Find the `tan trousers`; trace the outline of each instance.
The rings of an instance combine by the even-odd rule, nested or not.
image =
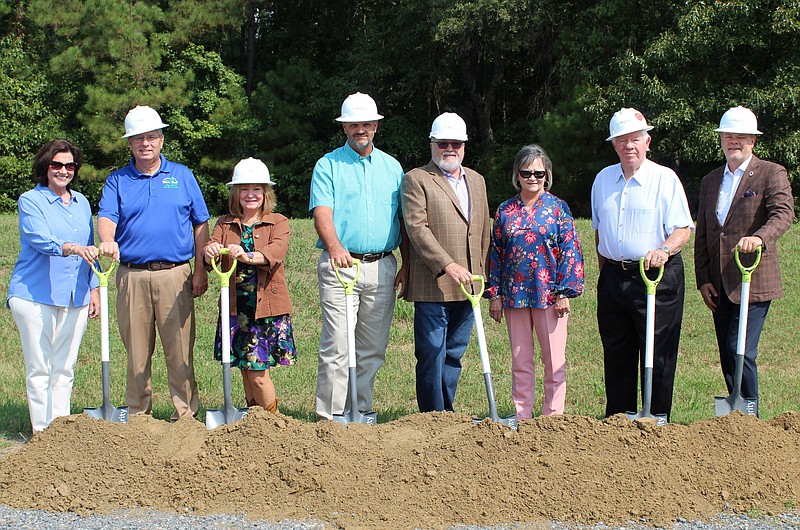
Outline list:
[[[195,338],[194,307],[191,280],[191,266],[186,264],[172,269],[152,272],[120,266],[116,279],[118,293],[116,305],[120,335],[128,353],[126,403],[131,414],[152,413],[151,366],[157,331],[163,346],[167,369],[170,393],[176,410],[171,419],[197,414],[199,406],[199,401],[193,363],[193,350]]]
[[[396,298],[394,283],[397,266],[396,258],[392,255],[370,263],[362,263],[359,278],[354,289],[356,320],[355,333],[358,410],[365,412],[372,410],[372,392],[377,372],[384,362]],[[344,289],[335,274],[329,260],[329,252],[323,251],[318,264],[318,281],[323,325],[320,338],[316,398],[316,415],[319,420],[331,419],[333,414],[342,414],[350,402],[348,390],[349,375],[346,330],[346,310]],[[351,281],[355,273],[355,267],[340,270],[341,277],[346,281]]]

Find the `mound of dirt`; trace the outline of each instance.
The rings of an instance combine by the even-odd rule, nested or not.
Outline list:
[[[246,513],[250,518],[317,520],[345,528],[436,527],[453,524],[488,525],[555,520],[586,524],[638,521],[664,526],[678,518],[707,520],[724,511],[782,513],[800,501],[800,415],[790,412],[766,422],[738,413],[686,426],[631,422],[619,415],[602,421],[580,416],[541,417],[522,424],[516,432],[494,423],[473,424],[467,416],[444,413],[418,414],[376,426],[306,423],[255,408],[240,422],[211,431],[191,418],[171,424],[143,416],[130,417],[130,424],[107,423],[79,415],[61,418],[19,450],[0,459],[0,503],[13,507],[89,513],[143,507],[166,511]]]

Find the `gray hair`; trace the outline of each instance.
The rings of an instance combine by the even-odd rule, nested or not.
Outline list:
[[[520,191],[521,187],[518,180],[520,169],[530,166],[534,161],[538,159],[542,161],[547,175],[545,180],[544,189],[549,190],[552,185],[553,179],[552,162],[544,150],[537,144],[525,145],[515,156],[512,171],[512,184],[517,191]]]

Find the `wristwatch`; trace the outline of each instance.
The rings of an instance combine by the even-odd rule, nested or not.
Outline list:
[[[254,254],[254,252],[247,252],[246,255],[247,255],[249,260],[249,264],[253,264]]]
[[[669,246],[663,245],[657,248],[663,251],[667,254],[668,258],[671,254],[671,250]]]

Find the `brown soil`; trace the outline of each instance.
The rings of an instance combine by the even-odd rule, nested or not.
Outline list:
[[[782,513],[800,501],[800,413],[787,413],[768,421],[735,414],[686,426],[633,423],[621,416],[602,421],[580,416],[542,417],[522,424],[518,432],[488,421],[474,426],[467,416],[443,413],[419,414],[376,426],[302,422],[258,409],[238,423],[210,431],[192,418],[172,424],[137,415],[126,425],[93,420],[79,415],[61,418],[18,450],[0,456],[0,503],[13,507],[89,513],[141,507],[186,513],[246,513],[249,518],[316,520],[340,528],[433,528],[453,524],[493,525],[514,522],[533,523],[551,520],[590,524],[600,521],[610,524],[632,520],[664,525],[678,518],[707,520],[724,511]]]

